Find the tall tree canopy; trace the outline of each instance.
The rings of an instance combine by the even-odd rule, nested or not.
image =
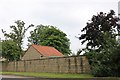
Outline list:
[[[0,37],[0,57],[2,57],[2,42]]]
[[[54,26],[50,26],[38,25],[35,30],[30,32],[31,35],[28,39],[28,41],[32,43],[41,45],[46,46],[50,46],[54,47],[65,55],[67,55],[71,53],[70,46],[70,44],[69,39],[68,39],[66,34],[55,27]]]
[[[16,25],[14,25],[10,26],[11,30],[11,32],[9,33],[5,33],[7,32],[2,29],[2,31],[5,37],[11,39],[15,42],[16,42],[16,43],[18,46],[21,52],[21,56],[22,54],[22,49],[21,44],[22,46],[23,38],[25,37],[25,33],[29,28],[33,26],[32,24],[30,25],[26,28],[25,29],[25,25],[24,21],[19,20],[15,21]]]
[[[102,44],[105,44],[103,38],[103,36],[105,32],[109,32],[110,35],[111,33],[111,37],[115,37],[117,34],[118,36],[117,31],[120,31],[120,26],[117,24],[119,19],[117,19],[119,18],[115,16],[115,13],[112,9],[108,14],[101,12],[96,16],[97,15],[93,15],[92,20],[91,18],[90,22],[87,22],[87,24],[85,28],[84,27],[82,31],[81,29],[82,33],[84,30],[85,34],[83,34],[78,38],[83,41],[82,42],[83,45],[86,41],[87,43],[87,48],[90,47],[92,48],[99,47],[97,48],[102,47]]]
[[[96,16],[94,15],[89,23],[87,23],[87,26],[81,31],[85,31],[85,34],[83,34],[78,38],[83,41],[82,42],[83,45],[86,41],[87,43],[87,45],[85,50],[86,52],[85,54],[88,58],[92,68],[92,72],[94,75],[95,76],[120,76],[120,45],[116,39],[116,36],[119,36],[120,34],[119,35],[120,29],[120,25],[118,24],[119,18],[115,16],[115,13],[112,9],[108,14],[101,12]]]
[[[2,43],[2,57],[6,59],[8,61],[20,60],[20,53],[19,55],[20,51],[20,50],[16,43],[17,42],[15,42],[12,40],[3,40]]]

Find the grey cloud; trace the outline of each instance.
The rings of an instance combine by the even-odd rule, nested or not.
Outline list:
[[[75,51],[83,46],[79,45],[77,44],[80,44],[79,40],[78,40],[73,36],[77,36],[77,34],[79,34],[81,29],[85,26],[87,21],[93,16],[91,15],[98,14],[96,13],[101,11],[108,12],[109,12],[110,9],[114,9],[116,13],[117,11],[117,5],[118,0],[89,0],[91,1],[85,0],[1,0],[0,3],[0,12],[1,10],[0,17],[0,29],[3,28],[5,29],[9,27],[15,20],[20,19],[24,21],[28,24],[30,24],[32,23],[36,25],[41,24],[48,25],[52,25],[56,26],[62,30],[67,34],[71,41],[71,48],[74,52]],[[0,32],[0,36],[4,37],[1,34],[1,32]],[[29,36],[29,34],[26,35]]]

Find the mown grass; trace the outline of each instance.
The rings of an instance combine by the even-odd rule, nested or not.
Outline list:
[[[42,73],[28,72],[2,72],[3,76],[4,74],[9,75],[15,75],[28,76],[37,77],[50,78],[93,78],[93,75],[89,74],[67,74],[53,73]]]

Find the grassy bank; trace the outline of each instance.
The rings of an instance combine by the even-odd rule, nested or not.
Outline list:
[[[53,73],[42,73],[28,72],[2,72],[2,74],[13,75],[17,75],[28,76],[39,77],[52,78],[93,78],[93,76],[89,74],[67,74]]]

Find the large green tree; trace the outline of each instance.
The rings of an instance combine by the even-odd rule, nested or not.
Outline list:
[[[20,51],[20,50],[17,44],[15,44],[17,43],[12,40],[3,40],[2,43],[2,58],[4,58],[8,61],[12,61],[17,60],[15,61],[20,60],[20,53],[19,55]]]
[[[66,34],[60,30],[53,26],[50,26],[38,25],[35,30],[30,32],[31,35],[28,39],[28,41],[32,43],[41,45],[46,46],[50,46],[54,47],[65,55],[69,55],[71,52],[70,48],[70,44],[69,39],[68,39]]]
[[[96,76],[120,76],[120,56],[119,58],[120,54],[120,44],[119,46],[117,39],[116,41],[116,37],[120,35],[119,33],[120,29],[120,25],[118,24],[119,18],[115,16],[115,13],[112,9],[108,14],[101,12],[97,15],[94,15],[89,23],[87,23],[87,25],[82,31],[86,32],[80,36],[79,39],[82,40],[82,44],[84,44],[86,41],[87,43],[86,49],[84,49],[86,53],[84,54],[87,56],[92,67],[92,73]]]
[[[2,31],[5,37],[9,39],[11,39],[15,42],[16,42],[20,50],[21,57],[22,55],[22,46],[23,38],[25,37],[25,33],[29,28],[33,26],[32,24],[30,25],[26,28],[25,29],[25,25],[24,21],[19,20],[15,21],[15,23],[17,25],[14,25],[10,26],[11,30],[11,32],[9,33],[5,33],[7,32],[2,29]]]
[[[0,58],[2,55],[2,42],[0,37]]]
[[[93,50],[88,51],[84,54],[88,57],[89,61],[90,65],[91,63],[92,68],[92,72],[94,75],[95,76],[103,76],[101,77],[106,76],[120,76],[120,64],[119,66],[120,62],[120,46],[116,40],[115,38],[111,38],[111,36],[107,31],[103,36],[104,42],[107,43],[102,45],[103,47],[104,48],[100,48],[99,51],[95,49]]]

